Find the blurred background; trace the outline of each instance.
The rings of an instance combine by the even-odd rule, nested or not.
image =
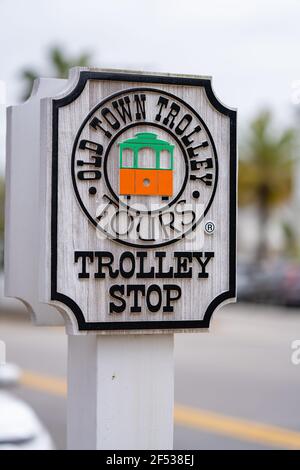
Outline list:
[[[216,312],[210,334],[176,335],[175,422],[175,449],[243,449],[300,448],[300,251],[300,67],[298,58],[300,39],[299,21],[300,5],[297,0],[256,0],[240,2],[236,0],[162,0],[113,0],[106,2],[99,0],[25,0],[0,0],[0,252],[0,340],[5,341],[8,367],[0,367],[0,449],[10,447],[35,448],[65,448],[66,408],[66,337],[62,328],[37,328],[31,325],[28,315],[19,302],[3,298],[3,253],[5,158],[5,107],[28,99],[35,77],[67,77],[69,68],[76,65],[212,76],[215,93],[227,105],[238,108],[239,147],[238,288],[238,303]]]

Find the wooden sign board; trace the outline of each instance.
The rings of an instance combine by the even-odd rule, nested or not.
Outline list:
[[[12,297],[23,302],[36,324],[49,326],[64,324],[63,319],[55,307],[39,302],[39,245],[40,241],[39,218],[39,205],[40,195],[39,191],[40,173],[40,103],[42,98],[56,94],[63,90],[68,85],[68,80],[43,78],[35,81],[31,96],[25,103],[8,107],[7,112],[7,120],[5,194],[5,287],[4,292],[6,297]]]
[[[156,332],[208,328],[212,313],[219,306],[235,299],[236,205],[236,111],[225,107],[215,96],[209,78],[76,69],[71,84],[62,95],[42,100],[41,189],[42,250],[40,271],[41,301],[57,307],[64,315],[73,332]]]

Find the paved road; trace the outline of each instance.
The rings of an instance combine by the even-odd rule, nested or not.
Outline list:
[[[285,448],[293,445],[300,446],[300,367],[291,363],[291,341],[300,338],[300,310],[260,306],[230,305],[216,313],[210,333],[176,335],[175,345],[175,400],[177,404],[175,418],[175,449],[250,449]],[[17,363],[29,373],[26,385],[22,385],[15,393],[31,404],[50,431],[58,448],[65,448],[66,404],[63,388],[66,371],[66,356],[67,350],[66,337],[62,328],[35,328],[28,321],[17,319],[0,315],[0,338],[7,342],[7,360]],[[260,423],[269,426],[261,428]]]

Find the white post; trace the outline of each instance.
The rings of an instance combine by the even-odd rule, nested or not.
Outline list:
[[[174,334],[134,335],[116,335],[108,336],[91,334],[82,336],[68,336],[68,404],[67,445],[69,450],[82,449],[117,449],[121,450],[136,449],[173,449],[174,366],[173,362]]]

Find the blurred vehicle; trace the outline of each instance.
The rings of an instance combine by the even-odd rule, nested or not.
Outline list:
[[[256,266],[254,264],[244,263],[240,263],[237,267],[237,296],[238,300],[243,301],[252,301],[255,297],[255,285],[254,281],[255,277],[255,274],[257,270]]]
[[[300,265],[283,260],[263,265],[242,265],[238,266],[237,275],[237,290],[238,300],[247,302],[268,303],[268,304],[300,307]]]
[[[285,274],[283,278],[281,289],[282,301],[286,306],[295,307],[300,307],[300,265],[292,264],[285,269]]]
[[[6,364],[0,366],[0,450],[54,450],[54,446],[51,437],[34,412],[25,402],[13,396],[13,395],[6,390],[18,382],[20,375],[19,369],[13,365]]]

